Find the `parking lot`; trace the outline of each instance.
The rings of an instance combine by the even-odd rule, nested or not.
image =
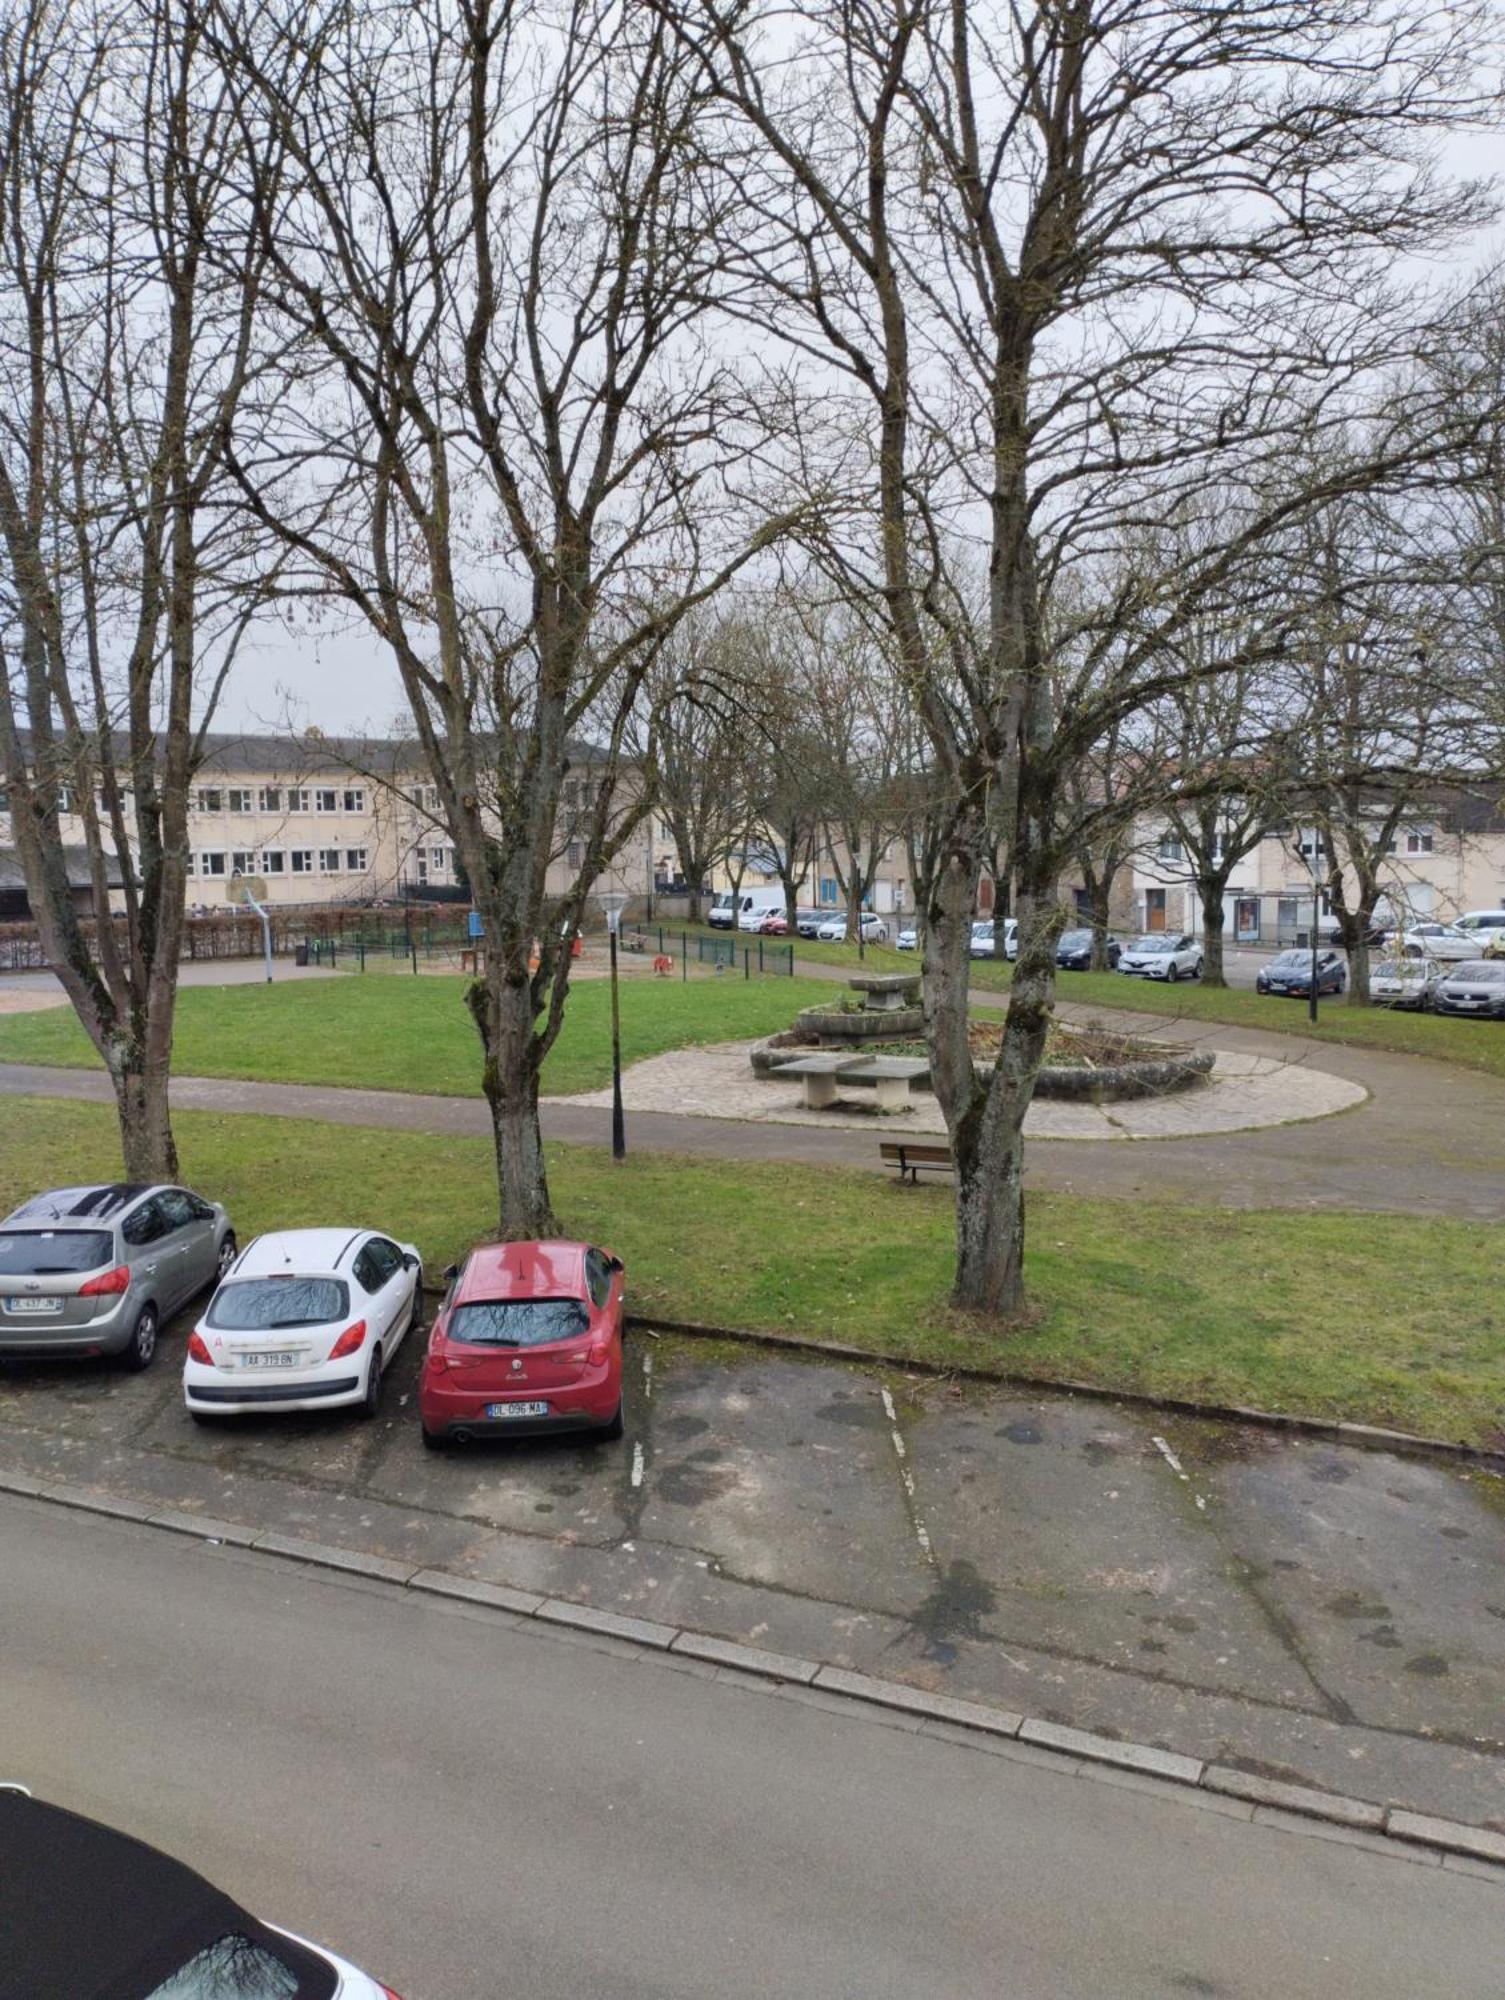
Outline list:
[[[1050,1717],[1478,1820],[1505,1819],[1505,1767],[1497,1757],[1505,1705],[1505,1482],[1479,1467],[1439,1465],[1259,1430],[1163,1418],[1095,1399],[1029,1396],[772,1357],[757,1350],[631,1336],[627,1436],[615,1445],[546,1441],[423,1453],[412,1395],[420,1342],[406,1343],[375,1424],[331,1415],[194,1427],[180,1402],[181,1323],[148,1374],[12,1364],[0,1373],[0,1469],[78,1484],[207,1517],[348,1546],[663,1619]]]

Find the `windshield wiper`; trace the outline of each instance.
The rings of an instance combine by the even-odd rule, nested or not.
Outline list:
[[[325,1323],[322,1319],[316,1316],[304,1316],[300,1317],[276,1319],[270,1322],[265,1330],[277,1330],[315,1325]]]

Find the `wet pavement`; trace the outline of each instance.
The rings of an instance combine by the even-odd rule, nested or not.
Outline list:
[[[148,1375],[11,1365],[0,1372],[0,1468],[593,1602],[1385,1802],[1399,1802],[1505,1828],[1505,1480],[1491,1473],[1232,1426],[1150,1416],[1101,1399],[1020,1395],[635,1334],[629,1341],[627,1436],[615,1445],[540,1440],[430,1454],[420,1448],[413,1398],[419,1343],[405,1343],[375,1425],[331,1414],[195,1428],[179,1403],[180,1327]]]

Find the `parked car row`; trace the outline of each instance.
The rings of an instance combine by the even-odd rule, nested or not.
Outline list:
[[[417,1248],[372,1229],[312,1228],[265,1233],[240,1251],[224,1208],[180,1187],[119,1184],[72,1187],[33,1197],[0,1223],[0,1357],[118,1357],[129,1369],[143,1369],[156,1357],[161,1325],[206,1289],[210,1296],[189,1334],[183,1369],[184,1406],[199,1424],[246,1415],[347,1408],[371,1418],[380,1408],[383,1381],[404,1341],[423,1321],[423,1267]],[[621,1437],[624,1276],[621,1261],[595,1246],[551,1240],[479,1247],[446,1274],[450,1285],[433,1323],[419,1379],[418,1413],[426,1446],[487,1435],[571,1431]]]

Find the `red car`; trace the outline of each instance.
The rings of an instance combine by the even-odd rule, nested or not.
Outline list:
[[[762,919],[758,927],[760,934],[778,936],[788,935],[788,923],[786,914],[778,911],[772,911]]]
[[[622,1262],[602,1249],[574,1242],[547,1241],[494,1244],[473,1250],[463,1269],[450,1268],[451,1288],[433,1324],[418,1389],[423,1442],[432,1449],[486,1435],[588,1431],[605,1440],[623,1436],[622,1353],[624,1282]]]

